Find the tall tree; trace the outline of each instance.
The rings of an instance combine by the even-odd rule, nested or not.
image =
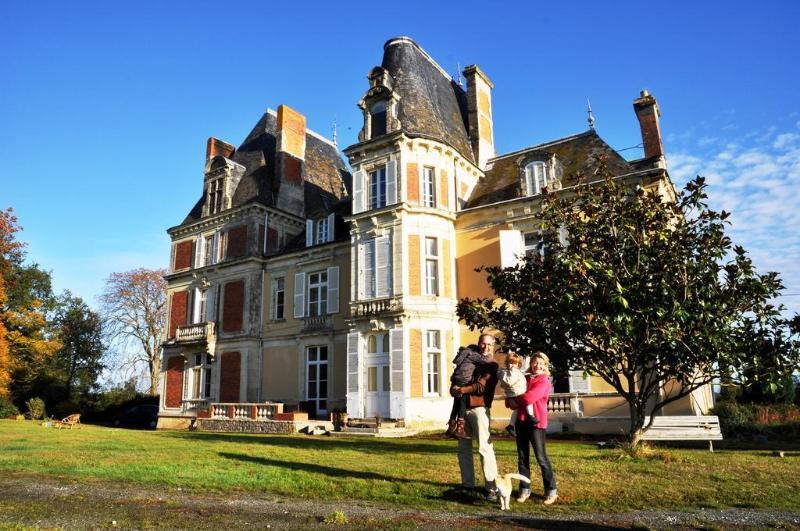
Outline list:
[[[514,268],[485,267],[495,298],[460,300],[457,314],[472,328],[493,328],[504,332],[506,345],[521,351],[546,350],[560,367],[582,370],[601,377],[626,399],[630,409],[630,442],[637,445],[658,410],[723,376],[728,378],[757,373],[761,379],[773,379],[800,366],[797,340],[786,342],[786,323],[771,301],[784,289],[777,273],[758,274],[746,252],[725,236],[728,214],[708,209],[703,178],[688,183],[675,202],[608,176],[602,159],[598,167],[599,182],[577,186],[572,194],[545,194],[540,218],[542,234],[540,249]],[[753,348],[753,338],[780,338],[784,348]]]
[[[110,337],[117,347],[121,362],[119,367],[136,370],[146,365],[150,381],[149,393],[153,395],[157,394],[160,369],[160,345],[166,318],[166,283],[164,279],[167,270],[138,269],[121,273],[112,273],[107,280],[104,291],[101,296],[102,310]]]
[[[87,395],[96,384],[98,378],[104,367],[102,362],[105,352],[105,346],[103,342],[103,324],[100,315],[89,308],[81,298],[72,296],[68,291],[60,298],[56,321],[57,321],[58,337],[62,345],[54,357],[56,373],[63,379],[66,399],[78,399]]]

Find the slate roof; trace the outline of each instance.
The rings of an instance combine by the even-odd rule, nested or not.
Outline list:
[[[253,202],[257,202],[274,207],[280,176],[276,175],[277,141],[277,117],[273,111],[267,110],[242,143],[235,151],[232,157],[233,161],[245,167],[245,171],[233,195],[232,208]],[[345,188],[349,193],[351,189],[351,176],[336,147],[313,133],[307,132],[304,165],[306,212],[311,215],[318,213],[343,197]],[[201,197],[183,223],[194,221],[200,219],[204,197]]]
[[[498,156],[488,161],[485,176],[476,185],[465,208],[482,206],[521,197],[520,176],[520,169],[523,162],[530,157],[555,155],[563,167],[562,188],[575,184],[579,175],[591,176],[595,157],[600,154],[606,154],[608,167],[612,175],[620,175],[632,172],[635,168],[599,137],[593,129],[588,131],[526,148],[515,152]]]
[[[408,136],[426,137],[446,143],[457,150],[466,158],[474,163],[475,159],[467,131],[466,94],[418,44],[408,37],[398,37],[385,42],[382,67],[388,71],[394,80],[394,89],[400,96],[398,115],[402,129]]]

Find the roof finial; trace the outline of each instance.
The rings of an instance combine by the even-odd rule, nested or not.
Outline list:
[[[334,118],[332,124],[332,139],[334,146],[338,147],[337,140],[337,126],[336,117],[334,114]]]
[[[588,115],[588,120],[589,128],[592,130],[596,129],[595,128],[595,118],[594,118],[590,102],[587,98],[588,107],[587,109]]]

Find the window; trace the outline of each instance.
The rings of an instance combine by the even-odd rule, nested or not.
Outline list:
[[[526,257],[531,257],[535,255],[540,254],[539,243],[539,235],[536,233],[524,233],[524,252]]]
[[[208,202],[209,214],[214,214],[219,212],[222,210],[223,196],[223,179],[221,178],[209,182],[208,187]]]
[[[203,265],[205,266],[210,265],[214,263],[214,234],[205,236],[204,241],[204,250]]]
[[[198,312],[195,318],[194,323],[201,323],[206,321],[207,311],[207,306],[208,290],[203,290],[199,292]]]
[[[386,102],[380,101],[374,104],[371,109],[371,138],[375,138],[382,135],[386,134],[387,130],[387,113]]]
[[[210,397],[211,387],[211,362],[210,355],[206,354],[195,354],[195,363],[192,369],[192,399],[201,399]]]
[[[439,395],[441,390],[440,384],[441,378],[441,350],[440,331],[436,330],[426,330],[424,368],[425,373],[424,390],[425,395]]]
[[[272,283],[272,320],[281,320],[285,318],[285,279],[282,277],[278,278],[275,278]]]
[[[363,267],[363,274],[359,277],[361,296],[368,299],[373,298],[386,297],[391,294],[391,274],[390,247],[390,239],[387,235],[369,240],[362,245],[361,256]]]
[[[308,275],[308,309],[307,316],[325,315],[327,312],[327,272],[322,270],[322,272],[312,273]]]
[[[425,295],[438,295],[439,291],[438,286],[438,243],[436,238],[425,237],[425,261]]]
[[[434,207],[436,206],[435,188],[436,190],[435,181],[435,172],[434,168],[428,167],[423,167],[423,206]]]
[[[327,241],[328,233],[328,227],[329,221],[327,217],[326,218],[322,218],[317,221],[316,232],[316,243],[324,243]]]
[[[306,398],[314,407],[316,414],[327,412],[328,370],[328,346],[311,346],[306,349],[307,362],[306,363],[307,373]]]
[[[370,172],[369,177],[370,208],[373,209],[380,208],[386,206],[386,168],[383,167]]]
[[[543,189],[548,186],[548,173],[546,163],[541,161],[536,161],[530,163],[525,166],[525,175],[526,195],[537,195],[542,193]]]

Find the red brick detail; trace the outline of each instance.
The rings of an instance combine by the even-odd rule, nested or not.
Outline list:
[[[267,249],[270,251],[278,251],[278,233],[277,229],[273,227],[269,227],[267,231]]]
[[[283,155],[284,167],[284,181],[294,184],[300,184],[302,180],[302,166],[300,160],[285,154]]]
[[[207,142],[206,161],[215,156],[221,155],[229,159],[233,154],[235,150],[234,146],[228,143],[213,137],[210,137]]]
[[[257,406],[253,405],[254,406],[250,406],[250,413],[249,417],[253,419],[256,419],[257,417]]]
[[[183,241],[176,244],[175,260],[174,265],[174,270],[179,270],[189,268],[192,266],[192,259],[194,255],[194,246],[195,242],[192,240],[186,240],[188,241]]]
[[[210,419],[211,417],[211,410],[209,409],[198,409],[196,414],[197,418]]]
[[[418,167],[416,163],[409,163],[407,166],[407,198],[409,203],[415,205],[419,205],[419,178]]]
[[[188,314],[189,291],[180,291],[172,294],[171,297],[170,323],[169,334],[169,338],[174,338],[177,327],[187,324]]]
[[[276,413],[274,416],[274,420],[287,421],[308,421],[308,414],[304,412],[285,412],[283,413]]]
[[[222,354],[221,363],[220,398],[221,403],[238,403],[240,399],[240,379],[241,357],[239,352],[226,352]],[[233,417],[233,410],[229,415]]]
[[[227,249],[226,256],[232,258],[240,257],[246,255],[247,245],[248,228],[247,225],[240,225],[227,230]]]
[[[223,332],[237,332],[242,330],[244,302],[244,280],[225,283],[224,290],[223,320],[222,329]]]
[[[439,195],[439,208],[449,209],[449,183],[448,176],[446,170],[440,170],[439,181],[440,188]]]
[[[181,356],[173,356],[167,359],[166,387],[165,406],[169,408],[176,408],[181,407],[183,390],[183,380],[184,358]]]

